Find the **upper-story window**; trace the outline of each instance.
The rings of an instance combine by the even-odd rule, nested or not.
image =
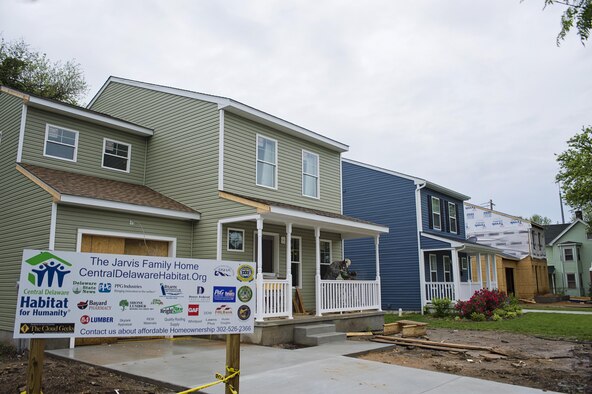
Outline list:
[[[432,196],[431,199],[431,208],[432,226],[434,229],[441,230],[441,216],[440,203],[440,199]]]
[[[260,186],[270,187],[276,189],[277,187],[277,141],[257,134],[257,156],[256,179],[256,184]]]
[[[44,156],[75,162],[77,157],[78,135],[78,131],[71,130],[47,124],[46,129],[44,153]]]
[[[315,198],[319,198],[319,155],[314,153],[303,150],[302,153],[302,195]]]
[[[449,218],[449,229],[451,233],[458,233],[457,217],[456,204],[454,203],[448,202]]]
[[[130,165],[131,145],[124,143],[104,138],[102,167],[126,172],[130,171]]]
[[[566,248],[565,247],[564,252],[565,261],[572,261],[574,260],[574,256],[573,249],[571,248]]]

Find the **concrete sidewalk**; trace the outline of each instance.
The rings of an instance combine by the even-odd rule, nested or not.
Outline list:
[[[477,379],[363,360],[345,356],[391,346],[372,342],[348,341],[292,350],[245,344],[241,344],[241,369],[240,392],[263,394],[272,393],[403,393],[407,394],[420,393],[541,393],[541,390]],[[105,367],[151,380],[188,388],[195,387],[215,380],[214,373],[223,372],[225,357],[225,342],[193,338],[171,339],[121,342],[111,345],[89,346],[67,349],[52,350],[47,352],[55,355]],[[224,385],[217,385],[201,392],[216,394],[224,392]]]
[[[522,309],[523,313],[547,313],[564,314],[568,314],[587,315],[592,315],[592,311],[572,311],[558,310],[536,309]]]

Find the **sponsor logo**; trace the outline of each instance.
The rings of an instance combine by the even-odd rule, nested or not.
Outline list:
[[[129,307],[129,301],[125,299],[124,299],[119,302],[119,305],[122,309],[122,311],[125,311],[126,307]]]
[[[80,321],[82,324],[97,323],[113,323],[113,317],[97,316],[92,317],[88,315],[85,315],[81,316]]]
[[[19,329],[22,334],[33,334],[56,333],[74,333],[74,329],[75,325],[74,323],[21,323]]]
[[[199,316],[199,304],[189,304],[188,307],[188,316]]]
[[[22,296],[20,302],[20,308],[50,309],[68,309],[68,298],[64,298],[62,299],[48,296],[46,297],[38,296],[40,297]]]
[[[89,300],[85,301],[81,301],[77,303],[78,310],[79,309],[84,310],[88,308],[88,310],[111,310],[111,306],[109,306],[107,300],[103,301],[100,301]]]
[[[73,286],[72,290],[74,294],[95,294],[97,291],[97,283],[95,282],[73,281]]]
[[[77,305],[78,308],[82,310],[86,309],[88,306],[88,301],[80,301]]]
[[[249,265],[244,264],[240,266],[239,265],[237,272],[237,277],[239,281],[244,282],[251,282],[254,278],[254,269]]]
[[[176,305],[172,305],[164,307],[160,309],[160,313],[167,314],[178,314],[183,312],[183,307],[179,304],[174,304]]]
[[[232,314],[232,309],[230,306],[226,305],[220,305],[220,306],[216,308],[215,313],[218,314],[223,315],[227,315]]]
[[[205,287],[201,286],[197,286],[196,291],[197,294],[200,295],[204,294],[205,292]]]
[[[213,302],[235,302],[236,298],[236,287],[214,286],[213,295]]]
[[[119,306],[123,312],[127,310],[132,311],[137,311],[141,310],[143,311],[154,310],[154,307],[151,305],[163,305],[162,301],[158,300],[159,302],[155,304],[154,299],[151,304],[147,305],[144,301],[136,301],[124,299],[119,301]]]
[[[251,315],[251,311],[248,305],[242,305],[238,308],[237,313],[239,319],[243,320],[247,320]]]
[[[243,302],[247,302],[251,300],[253,295],[252,289],[248,286],[244,286],[240,287],[237,293],[239,300]]]
[[[232,276],[235,274],[234,273],[233,269],[229,266],[225,265],[221,265],[221,266],[216,267],[214,271],[214,276]]]
[[[90,321],[90,316],[86,315],[82,315],[84,316],[81,316],[80,321],[82,324],[88,324]]]
[[[210,302],[211,300],[211,296],[209,295],[205,295],[206,291],[206,288],[202,286],[197,286],[196,289],[196,294],[198,295],[189,295],[188,297],[190,301],[206,302]]]
[[[175,298],[178,296],[182,295],[182,291],[175,285],[167,285],[162,283],[160,284],[161,294],[162,296]]]
[[[163,304],[162,300],[161,300],[157,298],[156,298],[152,300],[151,304],[154,305],[163,305]]]
[[[110,293],[112,288],[112,287],[111,283],[99,283],[98,290],[99,293]]]
[[[26,260],[26,263],[30,265],[31,269],[27,276],[27,280],[32,284],[38,287],[46,286],[49,287],[53,287],[55,283],[58,287],[62,287],[64,283],[64,279],[71,271],[72,264],[48,252],[42,252]]]

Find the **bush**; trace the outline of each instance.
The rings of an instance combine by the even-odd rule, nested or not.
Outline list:
[[[491,319],[491,320],[495,321],[499,321],[503,320],[503,317],[495,313],[494,313]]]
[[[496,290],[481,289],[475,293],[468,301],[458,301],[455,307],[461,317],[466,318],[472,318],[473,313],[484,315],[486,319],[492,317],[493,313],[496,309],[502,309],[507,303],[507,296],[503,293]]]
[[[434,316],[437,317],[445,317],[449,315],[450,313],[451,305],[452,303],[450,299],[446,298],[435,298],[431,300],[431,302],[434,308]]]
[[[474,321],[483,321],[487,320],[487,319],[485,315],[486,314],[474,312],[470,314],[470,319]]]

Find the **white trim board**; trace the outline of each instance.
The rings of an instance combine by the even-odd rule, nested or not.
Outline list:
[[[27,105],[23,103],[22,107],[21,116],[21,121],[19,131],[19,136],[16,162],[21,164],[22,160],[22,154],[24,142],[24,137],[26,125],[27,111]]]

